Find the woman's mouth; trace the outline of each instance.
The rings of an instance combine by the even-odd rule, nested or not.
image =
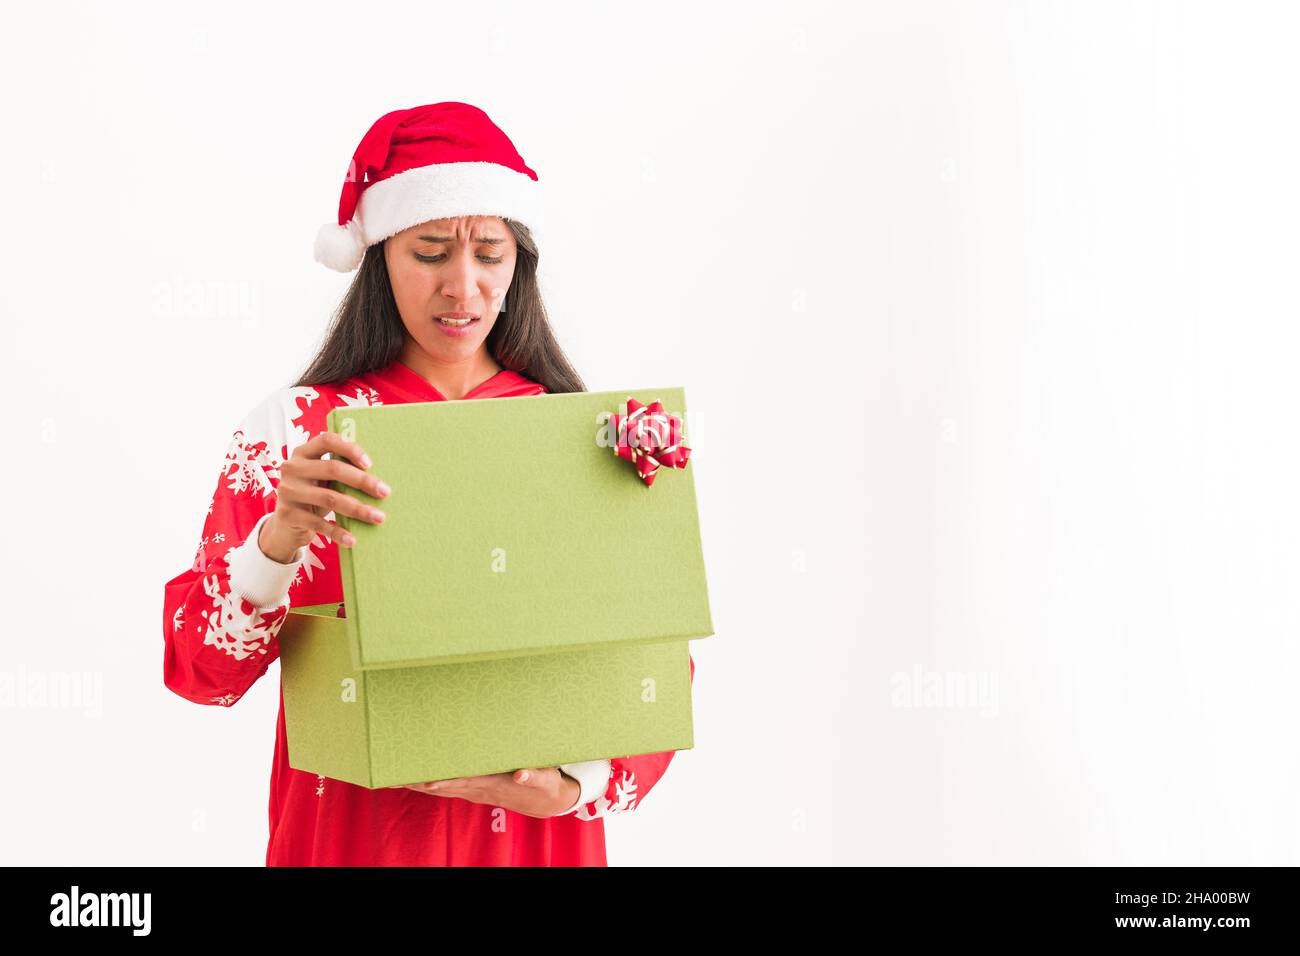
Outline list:
[[[480,321],[479,317],[469,313],[444,313],[433,316],[435,322],[443,332],[449,335],[456,336],[467,334],[472,326]]]

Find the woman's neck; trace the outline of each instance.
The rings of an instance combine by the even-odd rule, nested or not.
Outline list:
[[[432,359],[425,351],[412,341],[408,341],[400,357],[401,361],[431,384],[441,395],[450,400],[458,400],[477,386],[503,370],[502,366],[494,360],[485,347],[476,353],[471,359],[461,363],[451,364],[440,363]]]

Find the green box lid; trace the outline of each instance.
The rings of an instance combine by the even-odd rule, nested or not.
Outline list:
[[[339,546],[348,636],[356,668],[373,669],[478,660],[599,647],[615,642],[655,642],[706,637],[713,633],[697,514],[692,458],[683,468],[660,467],[651,486],[644,482],[633,463],[615,454],[608,414],[626,415],[629,395],[646,405],[661,400],[664,412],[687,420],[684,389],[662,388],[334,408],[328,415],[327,428],[357,442],[373,462],[369,471],[389,484],[392,494],[381,500],[336,481],[333,488],[384,510],[387,519],[378,525],[337,513],[336,520],[357,539],[354,548]]]

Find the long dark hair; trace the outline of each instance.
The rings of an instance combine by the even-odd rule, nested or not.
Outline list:
[[[341,383],[345,379],[384,367],[399,359],[407,335],[392,291],[384,255],[384,241],[368,247],[356,275],[336,311],[319,351],[294,383],[294,387]],[[498,316],[485,344],[497,363],[545,386],[549,393],[586,392],[585,384],[566,357],[552,331],[536,280],[538,249],[529,229],[519,222],[503,220],[516,239],[517,255],[512,280],[506,296],[506,314]]]

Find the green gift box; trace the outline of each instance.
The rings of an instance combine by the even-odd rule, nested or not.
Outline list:
[[[686,420],[684,389],[667,388],[335,408],[326,427],[360,444],[393,492],[382,500],[335,481],[334,489],[381,508],[387,517],[379,526],[338,513],[335,519],[356,538],[355,548],[339,547],[345,616],[336,604],[291,609],[279,635],[289,765],[372,788],[694,747],[688,641],[713,635],[691,465],[659,467],[647,484],[633,459],[670,461],[659,449],[674,436],[654,425]],[[623,456],[616,454],[615,416],[628,416],[629,396],[646,405],[622,437]]]

